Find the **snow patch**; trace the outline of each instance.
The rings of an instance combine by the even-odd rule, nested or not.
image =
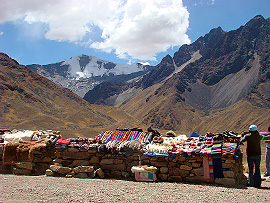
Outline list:
[[[80,78],[86,78],[98,76],[106,76],[115,75],[130,74],[136,72],[143,71],[144,69],[144,65],[140,63],[136,64],[130,64],[132,65],[126,64],[114,64],[115,65],[112,69],[105,68],[106,64],[113,64],[113,63],[107,61],[101,60],[96,57],[92,56],[89,56],[90,60],[88,64],[85,67],[83,71],[82,72],[82,67],[81,67],[79,62],[82,55],[78,55],[74,57],[66,60],[62,62],[61,66],[66,65],[70,66],[69,67],[69,74],[71,77]]]

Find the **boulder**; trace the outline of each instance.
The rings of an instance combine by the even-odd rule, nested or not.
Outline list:
[[[95,171],[98,176],[98,177],[103,179],[105,176],[103,170],[100,168]]]
[[[45,173],[46,176],[54,176],[54,172],[52,170],[48,169],[47,169]]]
[[[68,167],[64,167],[55,165],[51,165],[50,168],[51,170],[55,172],[60,174],[64,174],[64,175],[69,173],[71,170],[72,169]]]

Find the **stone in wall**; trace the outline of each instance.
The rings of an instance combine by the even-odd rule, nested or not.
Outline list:
[[[197,168],[201,167],[201,163],[195,162],[194,163],[193,162],[191,166],[193,167],[191,168]]]
[[[183,180],[181,176],[169,176],[168,179],[169,182],[182,182]]]
[[[101,165],[101,167],[103,170],[118,171],[126,171],[126,165],[125,164],[121,164],[117,165],[113,164],[114,165]]]
[[[196,176],[203,176],[204,175],[204,171],[203,167],[198,168],[192,169],[193,170],[190,172],[194,172]]]
[[[76,173],[74,177],[77,178],[88,178],[88,177],[87,173],[77,173],[77,175]]]
[[[18,168],[32,170],[33,166],[32,167],[32,162],[16,162],[15,165],[16,168]]]
[[[233,171],[223,171],[224,178],[234,178],[235,174]]]
[[[13,169],[12,173],[16,175],[31,175],[31,170],[27,169],[19,168],[13,168]]]
[[[94,171],[94,167],[92,166],[78,166],[74,168],[73,167],[73,171],[76,173],[86,173],[93,172]]]
[[[169,169],[167,168],[169,167],[161,167],[160,169],[160,173],[164,174],[168,174]]]
[[[180,176],[180,170],[181,172],[180,168],[174,167],[173,168],[169,168],[169,175],[172,176]]]
[[[98,177],[104,179],[102,178],[106,178],[105,177],[103,170],[100,168],[96,170],[96,175],[97,173]]]
[[[50,169],[56,173],[62,174],[66,174],[70,172],[71,170],[72,169],[68,167],[64,167],[55,165],[51,165],[50,168]]]
[[[90,160],[75,160],[71,163],[73,164],[70,164],[70,167],[83,166],[90,166],[91,165],[89,161]]]
[[[152,165],[156,167],[167,167],[168,165],[168,163],[164,161],[162,162],[155,162],[151,161],[151,165]]]
[[[62,159],[71,159],[75,160],[88,159],[91,157],[91,153],[90,155],[87,151],[79,152],[81,151],[76,152],[72,152],[64,151],[62,152],[60,152],[58,156],[58,158],[62,157]]]
[[[168,176],[169,175],[160,173],[159,175],[158,173],[158,179],[162,181],[167,181],[168,180]]]
[[[192,170],[192,167],[187,165],[181,165],[180,168],[181,170],[185,170],[188,171]]]
[[[122,172],[121,174],[123,178],[127,178],[126,179],[130,177],[130,173],[126,172]]]
[[[91,158],[89,162],[91,163],[89,164],[99,164],[99,158],[95,156],[94,156],[92,157]]]
[[[49,164],[45,163],[34,163],[33,169],[32,172],[33,175],[44,175],[46,171],[49,167]]]

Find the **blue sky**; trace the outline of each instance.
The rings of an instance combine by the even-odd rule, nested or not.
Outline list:
[[[72,57],[79,54],[93,55],[101,59],[119,63],[149,62],[152,66],[158,64],[166,54],[173,55],[181,45],[191,43],[208,33],[211,29],[219,26],[225,31],[237,29],[259,14],[266,18],[270,18],[270,0],[264,0],[146,0],[56,0],[1,0],[0,9],[0,52],[6,53],[23,65],[36,64],[46,64],[58,62]]]

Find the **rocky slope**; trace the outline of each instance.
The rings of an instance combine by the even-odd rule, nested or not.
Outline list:
[[[137,126],[138,122],[131,117],[127,115],[119,108],[95,105],[91,105],[80,97],[69,90],[65,88],[60,87],[46,78],[36,73],[25,66],[21,66],[14,60],[10,58],[4,53],[0,53],[0,128],[6,128],[29,129],[33,130],[40,129],[45,129],[60,130],[64,136],[71,137],[78,136],[93,137],[103,130],[110,128],[111,129],[115,129],[116,127]]]
[[[194,130],[204,134],[207,129],[219,131],[230,129],[237,131],[245,130],[252,123],[257,124],[261,129],[266,130],[269,124],[270,90],[270,26],[269,21],[260,16],[256,16],[243,26],[238,29],[225,33],[219,28],[213,30],[207,35],[190,45],[183,45],[174,56],[175,70],[180,67],[182,68],[162,82],[149,87],[133,97],[119,105],[130,114],[142,119],[143,123],[159,128],[170,129],[182,129],[189,132]],[[197,53],[196,59],[191,60],[195,53]]]

